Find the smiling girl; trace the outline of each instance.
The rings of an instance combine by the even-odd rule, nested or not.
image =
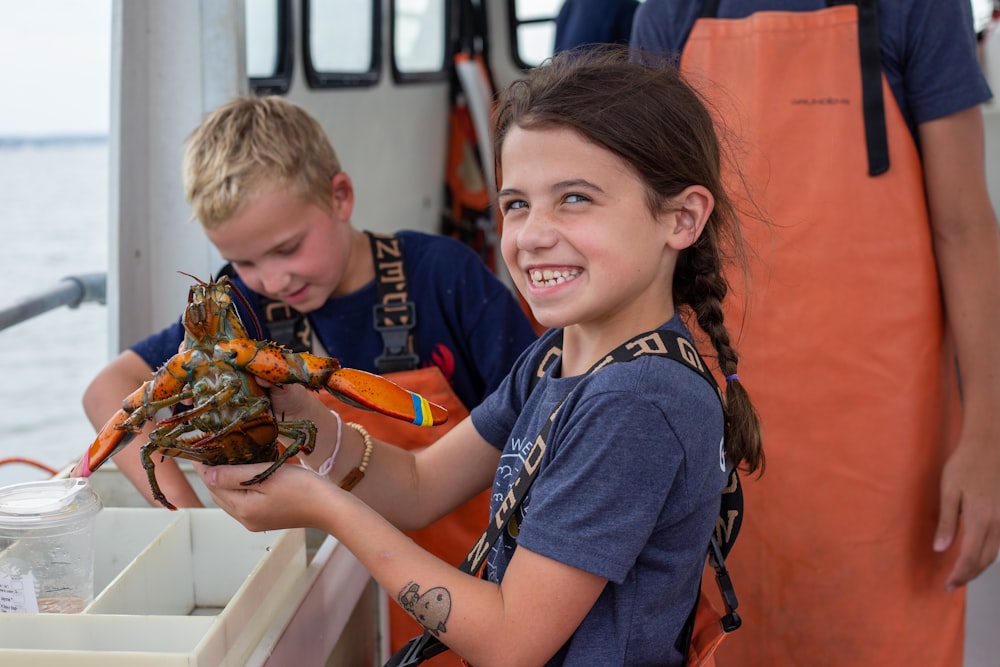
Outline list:
[[[314,420],[320,430],[319,458],[339,449],[328,479],[304,468],[285,466],[258,487],[239,485],[254,471],[239,467],[199,468],[218,504],[253,531],[308,525],[334,534],[432,635],[474,665],[682,665],[685,658],[674,645],[696,598],[729,461],[754,471],[764,463],[757,418],[737,375],[737,355],[723,321],[721,303],[727,292],[722,263],[724,252],[739,257],[735,214],[721,185],[719,146],[707,108],[674,69],[631,63],[626,49],[560,55],[509,87],[498,98],[494,128],[504,261],[537,320],[550,329],[522,355],[502,384],[461,423],[425,450],[411,453],[369,437],[359,428],[338,429],[337,417],[299,387],[272,390],[275,407],[287,415]],[[409,542],[399,530],[428,524],[492,483],[491,516],[509,521],[495,542],[484,538],[466,561],[485,556],[484,578],[458,570]],[[692,367],[701,363],[681,315],[688,316],[708,337],[726,382],[725,398]],[[364,461],[364,478],[349,494],[334,483]],[[675,349],[688,360],[684,364],[663,351]]]

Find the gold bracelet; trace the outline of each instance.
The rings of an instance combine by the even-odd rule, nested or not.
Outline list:
[[[345,490],[350,491],[363,479],[370,460],[374,445],[373,441],[369,433],[362,425],[352,422],[346,422],[347,426],[357,431],[363,438],[365,446],[359,466],[356,467],[347,474],[340,483],[340,487]]]

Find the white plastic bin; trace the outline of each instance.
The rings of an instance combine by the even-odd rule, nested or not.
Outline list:
[[[304,530],[251,533],[219,509],[168,510],[107,507],[98,514],[95,590],[101,591],[81,614],[0,614],[0,665],[97,667],[196,666],[206,667],[245,666],[264,636],[274,635],[276,626],[282,629],[297,607],[307,573]]]

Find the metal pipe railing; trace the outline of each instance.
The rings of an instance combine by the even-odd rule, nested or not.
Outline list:
[[[89,273],[65,277],[53,288],[25,298],[7,307],[0,309],[0,330],[2,330],[64,305],[76,309],[81,303],[94,302],[106,305],[106,291],[107,273]]]

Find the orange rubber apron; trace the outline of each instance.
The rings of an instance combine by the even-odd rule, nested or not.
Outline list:
[[[363,424],[373,437],[410,449],[416,449],[429,445],[468,416],[469,412],[452,389],[438,367],[431,366],[413,370],[387,373],[382,376],[448,409],[448,421],[443,425],[427,428],[421,427],[382,415],[349,406],[329,394],[321,394],[324,403],[339,414],[345,422],[351,421]],[[489,490],[485,491],[425,529],[406,532],[417,544],[450,564],[458,566],[481,535],[489,517]],[[391,655],[412,638],[425,630],[401,608],[394,598],[394,591],[387,591],[389,614]],[[427,664],[462,666],[461,660],[451,651],[431,660]]]
[[[957,436],[958,402],[955,369],[946,333],[918,152],[884,76],[882,83],[890,158],[889,171],[869,177],[862,115],[857,10],[852,4],[811,12],[762,12],[741,20],[699,19],[684,49],[681,66],[690,81],[710,98],[726,134],[738,143],[736,154],[752,195],[772,225],[745,220],[744,233],[752,254],[749,311],[743,312],[744,284],[736,278],[727,320],[742,358],[739,373],[761,415],[767,465],[763,478],[744,477],[746,520],[729,562],[744,624],[715,654],[720,667],[961,666],[964,628],[964,590],[949,594],[943,588],[955,551],[942,555],[932,551],[942,465]]]

